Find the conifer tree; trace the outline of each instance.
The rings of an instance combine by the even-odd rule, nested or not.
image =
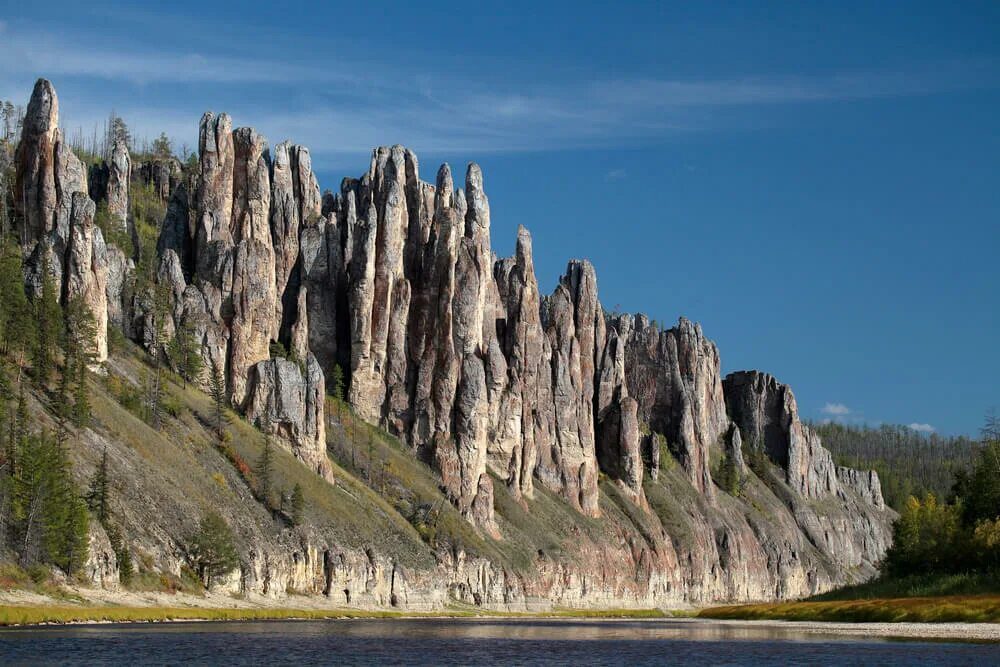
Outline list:
[[[340,364],[335,364],[332,374],[332,388],[334,397],[340,401],[344,401],[345,399],[344,393],[345,389],[344,384],[344,373]]]
[[[90,509],[102,524],[107,524],[109,517],[109,485],[108,454],[106,446],[103,451],[101,460],[91,480],[87,498],[88,505]]]
[[[305,507],[305,501],[303,489],[299,483],[296,483],[293,489],[291,499],[291,520],[293,525],[298,526],[302,523]]]
[[[195,534],[190,537],[188,548],[189,556],[204,585],[209,588],[217,577],[227,574],[239,565],[239,560],[234,543],[232,531],[224,519],[218,513],[211,511],[203,517]]]
[[[31,351],[34,323],[31,306],[25,294],[21,255],[20,248],[14,243],[0,240],[0,350],[14,357],[19,370],[23,366],[25,354]]]
[[[213,360],[211,365],[210,382],[209,390],[213,403],[213,423],[217,436],[221,438],[222,436],[224,420],[225,394],[225,384],[220,370],[217,363]]]
[[[180,327],[168,345],[168,356],[182,379],[186,389],[188,382],[194,382],[201,377],[204,366],[197,341],[191,332],[186,328]]]
[[[62,408],[78,427],[86,426],[90,417],[90,407],[87,383],[90,366],[94,364],[96,356],[94,348],[97,333],[95,318],[81,296],[77,295],[69,299],[65,310],[64,363],[62,380],[60,384],[60,395],[63,402]]]
[[[35,320],[37,327],[36,343],[34,351],[34,370],[37,381],[43,385],[48,383],[53,369],[55,352],[58,347],[63,329],[62,313],[51,271],[48,248],[42,249],[41,278],[41,290],[35,300],[34,306]]]
[[[260,457],[258,460],[255,472],[257,480],[257,485],[258,495],[261,501],[266,507],[271,508],[271,498],[273,470],[273,455],[270,435],[265,435],[264,446]]]

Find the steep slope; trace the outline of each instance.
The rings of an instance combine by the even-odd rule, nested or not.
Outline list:
[[[572,260],[552,295],[542,296],[534,273],[531,236],[521,227],[513,258],[496,259],[490,248],[490,207],[480,167],[468,165],[464,188],[456,189],[449,165],[441,165],[433,185],[420,180],[417,157],[402,146],[376,148],[367,172],[321,197],[307,148],[282,142],[273,151],[253,128],[234,128],[227,114],[202,116],[197,169],[177,176],[169,163],[132,169],[131,158],[116,145],[106,180],[88,189],[86,171],[60,136],[55,90],[42,79],[35,87],[18,153],[17,197],[28,283],[37,286],[44,255],[67,300],[79,293],[98,318],[159,356],[173,336],[188,335],[207,369],[200,384],[207,389],[213,372],[221,378],[227,402],[259,430],[237,421],[233,447],[249,449],[267,432],[303,465],[284,459],[290,480],[308,478],[313,499],[309,527],[291,531],[244,492],[234,491],[226,512],[243,539],[241,575],[229,585],[246,593],[274,595],[287,588],[359,600],[359,589],[377,603],[442,605],[449,597],[489,605],[564,604],[665,604],[687,600],[762,599],[803,595],[869,576],[888,545],[892,512],[882,504],[877,475],[835,468],[818,437],[800,422],[791,390],[757,371],[721,378],[719,350],[687,319],[662,332],[643,316],[607,316],[599,302],[596,271],[588,261]],[[216,494],[209,479],[220,458],[196,415],[207,415],[205,397],[192,389],[176,422],[140,444],[108,422],[81,437],[91,458],[105,445],[114,449],[133,499],[120,509],[128,517],[143,495],[169,506],[169,519],[135,513],[128,526],[152,567],[179,573],[185,549],[178,541]],[[150,182],[169,203],[157,243],[156,286],[137,283],[132,262],[149,260],[104,242],[87,191],[106,199],[114,220],[121,223],[122,178]],[[343,370],[347,400],[332,415],[324,395]],[[108,360],[105,367],[136,382],[134,354]],[[207,458],[190,460],[184,439],[192,428]],[[103,325],[95,343],[100,363],[108,357]],[[192,490],[178,496],[176,476],[201,467],[185,479]]]

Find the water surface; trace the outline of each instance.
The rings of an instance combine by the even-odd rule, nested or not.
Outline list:
[[[308,665],[315,664],[362,665],[659,665],[663,664],[764,665],[955,665],[1000,664],[1000,645],[951,642],[896,641],[819,635],[791,629],[687,620],[565,620],[368,619],[362,620],[229,622],[34,627],[0,630],[0,665],[59,664],[71,665],[154,664]]]

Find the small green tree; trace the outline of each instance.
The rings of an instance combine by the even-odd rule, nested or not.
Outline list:
[[[107,524],[109,517],[109,491],[110,487],[107,446],[105,447],[102,454],[101,460],[91,480],[87,497],[88,506],[102,524]]]
[[[154,140],[152,150],[155,157],[160,159],[164,159],[172,157],[173,152],[171,140],[165,133],[161,132],[158,138]]]
[[[190,538],[188,548],[189,558],[206,588],[210,588],[215,579],[229,573],[240,564],[232,532],[227,522],[217,512],[209,511],[200,521],[198,529]]]
[[[344,373],[342,368],[339,364],[335,364],[332,374],[332,388],[334,397],[339,401],[344,401],[345,399]]]
[[[265,434],[264,446],[259,459],[258,459],[255,471],[258,495],[262,503],[268,508],[272,508],[271,498],[273,471],[273,456],[271,440],[270,436]]]
[[[119,579],[122,585],[128,586],[134,574],[134,566],[129,548],[125,541],[120,528],[115,523],[109,522],[105,527],[112,549],[115,553],[119,572]]]
[[[220,369],[215,360],[212,360],[210,375],[209,391],[213,404],[213,426],[218,437],[222,437],[225,415],[224,411],[226,398],[225,391],[225,383]]]
[[[65,312],[65,320],[66,330],[63,337],[63,376],[60,385],[61,400],[65,401],[64,409],[76,426],[81,427],[88,425],[90,417],[90,405],[87,381],[90,367],[96,361],[95,344],[97,333],[96,322],[92,312],[80,296],[76,295],[68,300]]]
[[[20,248],[14,243],[0,238],[0,350],[14,357],[18,368],[18,383],[20,379],[20,370],[24,363],[26,355],[32,352],[35,337],[33,312],[24,290],[24,279]]]
[[[301,525],[304,517],[305,503],[304,493],[300,484],[296,483],[293,489],[291,499],[291,520],[293,525],[297,526]]]
[[[198,343],[191,331],[184,327],[180,327],[168,345],[168,356],[181,377],[186,388],[188,383],[198,380],[201,376],[204,365]]]
[[[42,250],[41,273],[41,289],[34,302],[34,311],[37,330],[34,353],[34,370],[37,381],[43,385],[47,384],[51,376],[54,365],[55,352],[58,348],[63,330],[62,312],[51,271],[48,248],[44,246]]]
[[[14,480],[12,516],[16,547],[24,564],[43,562],[54,564],[70,575],[82,565],[86,557],[89,525],[87,509],[73,480],[69,461],[63,445],[46,432],[24,437],[20,444],[18,474]]]

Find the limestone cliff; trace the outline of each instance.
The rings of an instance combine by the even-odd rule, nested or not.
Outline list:
[[[531,235],[519,227],[514,256],[500,259],[491,250],[489,201],[483,171],[471,162],[458,189],[449,165],[439,167],[433,183],[422,181],[416,154],[401,146],[375,148],[366,172],[321,196],[308,148],[284,141],[273,148],[254,128],[235,128],[228,114],[205,113],[200,122],[197,167],[159,158],[133,167],[126,145],[114,145],[111,161],[86,171],[58,130],[58,102],[52,84],[40,79],[31,98],[17,157],[17,205],[29,286],[37,286],[45,256],[65,299],[79,294],[98,319],[97,359],[106,360],[108,324],[155,353],[182,330],[192,337],[206,368],[221,375],[229,404],[321,478],[316,494],[348,493],[375,526],[395,525],[392,542],[351,543],[327,516],[309,530],[275,536],[250,494],[227,510],[247,536],[244,564],[233,588],[271,596],[288,587],[324,595],[366,596],[383,604],[408,599],[434,605],[450,597],[493,606],[522,607],[536,600],[569,604],[662,604],[684,600],[753,599],[799,596],[871,574],[889,543],[891,520],[875,473],[838,468],[816,435],[801,423],[791,389],[757,370],[721,377],[720,352],[698,325],[684,318],[663,331],[643,315],[606,314],[600,302],[596,269],[586,260],[572,260],[552,292],[543,296],[535,275]],[[427,537],[427,517],[442,512],[413,479],[399,473],[387,491],[389,449],[379,479],[370,456],[364,482],[336,473],[328,455],[341,437],[356,454],[354,417],[325,413],[331,377],[342,372],[352,414],[398,438],[408,465],[428,476],[479,547],[469,554],[459,538]],[[134,249],[104,244],[90,195],[105,201],[113,223],[129,227],[128,182],[150,185],[167,206],[158,234],[155,290],[135,291]],[[131,523],[164,567],[178,570],[176,526],[147,526],[137,511]],[[134,465],[135,485],[183,510],[191,503]],[[737,490],[715,483],[722,461],[737,472]],[[113,580],[107,560],[96,556],[88,566],[96,578]],[[97,552],[106,537],[92,537]]]

